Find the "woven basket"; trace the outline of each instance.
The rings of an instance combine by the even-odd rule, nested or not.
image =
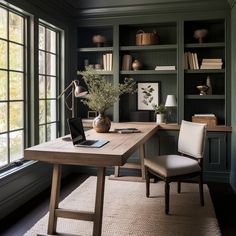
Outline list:
[[[149,45],[158,44],[159,40],[158,34],[155,32],[150,33],[146,33],[142,30],[138,30],[136,34],[136,45]]]

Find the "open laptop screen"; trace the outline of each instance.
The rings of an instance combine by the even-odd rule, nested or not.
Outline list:
[[[74,145],[78,144],[86,140],[84,131],[82,122],[81,118],[71,118],[67,120],[69,121],[68,122],[70,130],[72,140]]]

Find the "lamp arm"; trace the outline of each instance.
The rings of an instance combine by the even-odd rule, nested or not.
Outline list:
[[[73,80],[63,91],[57,98],[59,99],[73,84],[74,82]]]

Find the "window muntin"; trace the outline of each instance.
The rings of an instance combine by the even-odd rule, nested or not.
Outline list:
[[[25,101],[24,96],[25,80],[26,76],[25,65],[26,54],[25,51],[26,47],[25,36],[25,16],[20,13],[6,9],[0,6],[0,85],[0,149],[0,167],[11,163],[18,159],[23,158],[23,152],[25,144]]]
[[[40,23],[39,28],[39,141],[40,143],[51,140],[56,138],[58,133],[57,126],[58,119],[57,114],[57,85],[59,80],[58,69],[58,62],[59,54],[57,44],[59,33],[54,29],[44,24]]]

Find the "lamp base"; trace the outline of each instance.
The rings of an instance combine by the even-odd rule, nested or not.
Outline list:
[[[62,140],[65,141],[72,141],[71,137],[63,137]]]

